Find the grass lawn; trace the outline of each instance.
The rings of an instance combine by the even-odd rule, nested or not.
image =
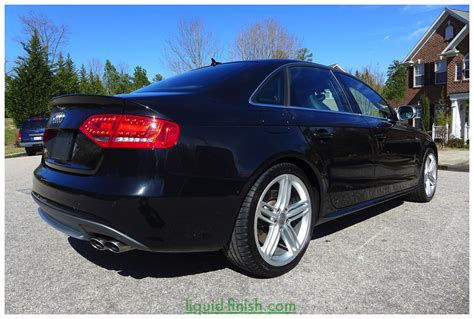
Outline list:
[[[5,155],[19,153],[24,153],[25,149],[20,147],[16,147],[15,144],[17,140],[18,136],[18,130],[15,125],[12,118],[5,118]]]
[[[15,125],[13,119],[9,118],[5,118],[5,145],[11,145],[16,143],[18,136],[18,130]]]
[[[16,147],[15,145],[6,145],[5,148],[5,155],[13,154],[18,153],[25,153],[25,149],[20,147]]]

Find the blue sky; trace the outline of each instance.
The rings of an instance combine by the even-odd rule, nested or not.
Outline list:
[[[45,15],[58,24],[66,24],[69,30],[69,40],[63,48],[63,53],[70,53],[77,66],[83,63],[87,66],[90,59],[97,59],[104,63],[107,57],[115,64],[127,64],[131,73],[135,65],[140,65],[146,68],[151,79],[156,72],[168,77],[172,75],[163,58],[163,49],[166,39],[176,31],[177,20],[189,17],[201,18],[219,40],[223,49],[221,60],[226,61],[230,47],[239,31],[248,25],[266,18],[273,18],[279,21],[291,32],[299,37],[304,47],[308,47],[314,56],[314,62],[325,64],[338,63],[347,70],[353,70],[369,65],[384,71],[393,59],[402,59],[410,50],[443,9],[445,6],[364,6],[329,6],[325,5],[303,6],[284,6],[280,5],[262,6],[111,6],[45,6],[8,5],[5,12],[5,32],[7,69],[10,69],[17,56],[24,53],[17,39],[24,37],[19,17],[30,12],[39,13]],[[448,7],[469,10],[468,6],[450,5]]]

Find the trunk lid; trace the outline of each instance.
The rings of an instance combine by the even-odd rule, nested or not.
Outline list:
[[[55,98],[52,102],[53,106],[52,113],[47,125],[44,137],[44,163],[49,166],[55,169],[72,173],[90,175],[95,173],[99,167],[105,152],[108,151],[98,145],[83,133],[80,129],[81,126],[91,115],[102,114],[120,115],[124,113],[142,116],[155,116],[160,117],[160,114],[146,106],[124,98],[110,96],[92,95],[67,95]]]

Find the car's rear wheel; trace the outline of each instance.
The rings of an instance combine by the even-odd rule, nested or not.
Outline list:
[[[433,198],[436,191],[437,183],[438,172],[437,161],[434,151],[430,148],[426,153],[424,159],[422,170],[421,182],[423,187],[419,186],[417,190],[407,195],[406,198],[407,200],[417,202],[429,202]]]
[[[302,257],[310,241],[318,205],[317,200],[317,192],[313,190],[303,171],[295,165],[288,163],[281,163],[270,168],[256,181],[248,193],[240,210],[230,242],[224,249],[225,254],[232,263],[246,271],[260,277],[275,277],[287,272],[296,266]]]

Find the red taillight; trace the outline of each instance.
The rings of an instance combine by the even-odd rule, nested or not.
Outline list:
[[[180,129],[178,124],[168,121],[152,117],[148,117],[131,115],[119,115],[101,114],[91,116],[81,125],[80,130],[100,146],[106,148],[169,148],[177,144],[179,136]]]
[[[22,136],[21,131],[18,131],[18,141],[21,142]]]
[[[42,139],[44,143],[53,138],[57,135],[57,130],[52,129],[48,129],[44,131]]]

